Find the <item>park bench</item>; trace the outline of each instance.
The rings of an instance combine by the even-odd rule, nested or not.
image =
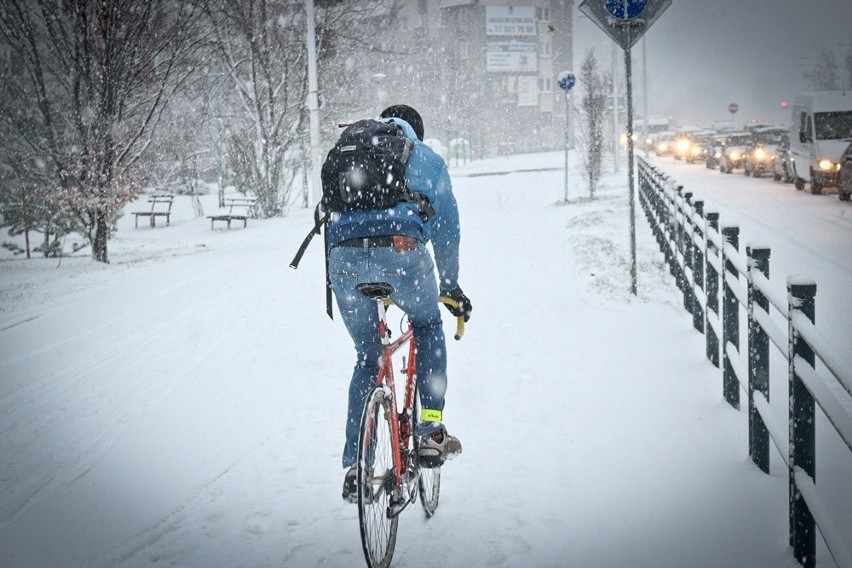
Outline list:
[[[138,228],[138,220],[140,216],[147,216],[150,220],[150,225],[152,228],[156,226],[156,217],[165,217],[167,227],[170,223],[170,217],[174,196],[166,194],[156,194],[150,196],[148,201],[151,205],[150,210],[142,211],[134,211],[135,219],[135,227]]]
[[[215,222],[220,221],[226,223],[229,230],[233,221],[242,221],[244,228],[247,226],[247,219],[253,215],[253,208],[256,202],[256,198],[248,197],[243,198],[229,198],[224,200],[225,206],[220,212],[207,216],[211,221],[211,230],[215,228]]]

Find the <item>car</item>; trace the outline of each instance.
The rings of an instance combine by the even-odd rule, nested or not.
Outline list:
[[[852,91],[825,91],[801,94],[794,99],[791,129],[791,152],[794,158],[796,189],[803,190],[806,183],[810,183],[812,194],[820,194],[823,187],[835,187],[839,186],[840,157],[848,144],[848,140],[852,135]]]
[[[782,134],[782,138],[780,143],[777,148],[776,153],[771,166],[774,181],[782,181],[785,183],[794,183],[794,168],[793,157],[790,148],[790,136],[789,129],[786,133]]]
[[[696,127],[691,127],[678,130],[673,143],[672,154],[676,160],[686,159],[690,156],[692,147],[695,142],[694,134],[700,129]]]
[[[719,168],[721,173],[732,173],[733,169],[743,167],[745,156],[752,141],[752,137],[749,132],[741,131],[727,134],[723,143],[719,160]]]
[[[662,131],[653,135],[655,152],[656,156],[660,156],[667,155],[672,153],[672,148],[675,135],[675,132],[671,131]]]
[[[788,129],[780,126],[762,126],[752,130],[752,142],[748,150],[743,163],[744,173],[747,176],[759,177],[763,175],[772,173],[772,163],[775,158],[784,135],[789,133]]]
[[[706,155],[708,151],[708,143],[713,137],[715,133],[709,130],[701,130],[692,134],[692,141],[688,152],[685,156],[685,161],[689,164],[699,162],[704,163],[706,159]]]
[[[849,201],[852,194],[852,140],[841,156],[840,161],[840,183],[838,188],[840,200]]]
[[[722,150],[726,136],[725,134],[718,134],[713,136],[706,142],[705,157],[705,166],[709,169],[714,169],[719,166],[719,161],[722,154]]]

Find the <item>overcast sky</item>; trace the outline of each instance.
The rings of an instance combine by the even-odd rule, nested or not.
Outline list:
[[[848,86],[845,58],[852,36],[852,0],[673,0],[671,4],[645,35],[648,67],[649,114],[667,114],[686,124],[708,125],[715,120],[727,120],[732,117],[727,111],[729,103],[736,102],[741,109],[734,118],[739,123],[754,118],[788,124],[790,111],[781,109],[780,101],[793,99],[797,93],[811,88],[802,74],[814,65],[821,49],[833,50],[839,68],[838,76],[841,86]],[[612,42],[595,24],[576,11],[574,61],[578,71],[588,49],[593,46],[600,62],[609,69],[612,59]],[[634,98],[637,116],[642,113],[642,39],[634,47]],[[619,72],[624,73],[624,57],[618,53]]]

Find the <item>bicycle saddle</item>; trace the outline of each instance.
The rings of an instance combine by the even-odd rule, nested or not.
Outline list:
[[[356,285],[356,289],[361,293],[372,299],[379,299],[389,297],[394,292],[394,288],[389,284],[380,282],[378,283],[364,283]]]

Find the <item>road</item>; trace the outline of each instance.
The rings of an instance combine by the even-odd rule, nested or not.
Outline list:
[[[756,178],[746,177],[738,169],[732,174],[723,174],[716,170],[709,170],[702,164],[687,164],[669,157],[656,157],[652,155],[646,160],[665,172],[688,192],[694,192],[693,200],[705,200],[705,211],[719,211],[721,225],[740,225],[740,246],[759,242],[771,248],[770,273],[773,280],[795,274],[803,274],[811,277],[817,282],[816,321],[827,333],[838,334],[834,344],[841,348],[852,347],[849,319],[852,302],[852,203],[839,201],[835,191],[830,189],[820,196],[796,190],[793,185],[775,181],[770,177]]]

